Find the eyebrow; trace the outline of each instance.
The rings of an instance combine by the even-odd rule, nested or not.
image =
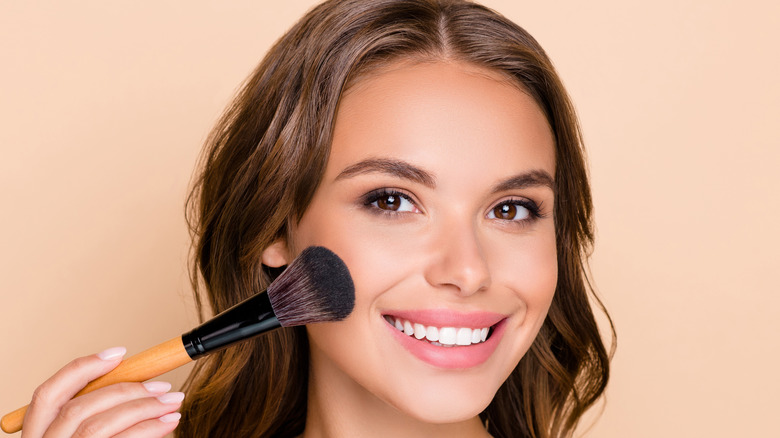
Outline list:
[[[432,173],[402,160],[383,158],[370,158],[351,165],[340,172],[335,181],[367,173],[382,173],[416,182],[435,189],[436,179]],[[538,169],[521,173],[505,179],[496,184],[492,189],[493,193],[530,187],[548,187],[555,193],[555,183],[553,178],[547,171]]]
[[[424,185],[430,188],[435,188],[436,184],[436,180],[432,173],[406,162],[401,160],[382,158],[371,158],[359,162],[349,166],[340,172],[335,179],[336,181],[362,174],[378,172],[413,181]]]
[[[504,191],[529,187],[547,187],[556,193],[555,182],[552,176],[545,170],[533,170],[521,173],[501,181],[492,190],[493,193]]]

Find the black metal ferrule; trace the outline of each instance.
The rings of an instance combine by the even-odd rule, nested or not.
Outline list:
[[[228,346],[234,343],[254,336],[281,326],[272,308],[267,293],[259,293],[219,314],[191,331],[182,335],[182,342],[188,355],[194,360],[206,354]]]

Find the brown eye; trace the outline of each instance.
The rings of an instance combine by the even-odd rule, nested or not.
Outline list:
[[[401,192],[389,189],[378,189],[365,195],[362,201],[364,205],[378,212],[389,214],[412,213],[420,213],[420,211],[410,197]]]
[[[531,211],[524,206],[516,202],[506,202],[498,205],[492,209],[488,215],[489,218],[496,219],[518,221],[528,219],[531,215]]]
[[[385,210],[396,211],[400,208],[401,200],[399,196],[391,194],[379,198],[376,200],[377,206],[381,209]]]
[[[493,213],[496,218],[501,219],[510,220],[514,218],[517,213],[517,209],[515,205],[511,204],[502,204],[494,208]]]

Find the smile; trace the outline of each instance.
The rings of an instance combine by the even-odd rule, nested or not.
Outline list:
[[[440,309],[433,310],[403,311],[395,310],[381,313],[389,334],[405,350],[418,359],[436,368],[443,369],[465,369],[478,366],[489,360],[500,343],[506,328],[508,315],[486,312],[463,313]]]
[[[383,316],[387,322],[406,335],[421,340],[425,339],[434,345],[446,347],[459,346],[468,346],[474,344],[478,344],[486,341],[490,333],[490,327],[477,328],[459,327],[446,327],[426,326],[422,324],[389,315]]]

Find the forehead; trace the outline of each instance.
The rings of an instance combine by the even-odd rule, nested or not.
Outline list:
[[[553,137],[546,119],[534,100],[513,81],[498,73],[466,63],[437,61],[422,63],[397,63],[363,77],[351,86],[341,99],[335,125],[331,155],[325,177],[361,159],[380,157],[393,157],[446,170],[445,163],[478,165],[482,163],[500,172],[502,165],[510,172],[518,166],[539,168],[554,174],[555,163]],[[496,157],[504,157],[497,163]]]

